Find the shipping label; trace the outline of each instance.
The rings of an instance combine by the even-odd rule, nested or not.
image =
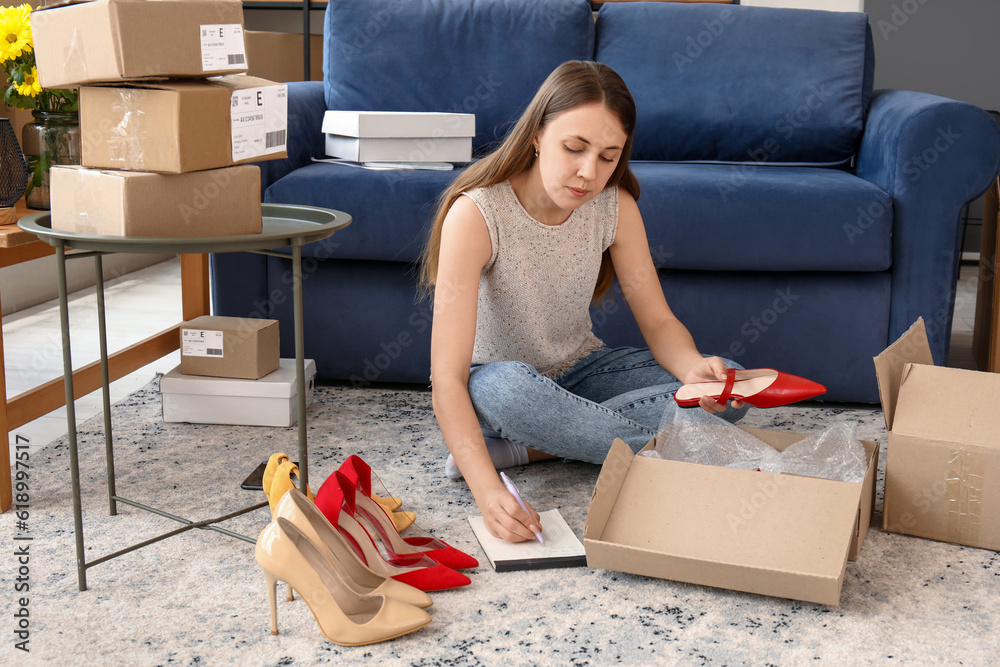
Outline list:
[[[200,25],[201,36],[202,71],[209,72],[224,70],[247,69],[243,27],[239,24],[220,24],[216,25]]]
[[[234,162],[286,151],[287,129],[287,85],[272,85],[267,86],[234,90],[231,99],[231,120],[232,158]]]
[[[182,329],[182,348],[181,352],[182,356],[199,357],[224,357],[224,348],[223,344],[224,332],[220,331],[210,330]]]

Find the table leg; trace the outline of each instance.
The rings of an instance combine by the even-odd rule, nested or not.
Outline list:
[[[79,590],[86,590],[86,571],[83,532],[82,512],[77,441],[77,432],[75,412],[75,401],[73,387],[73,369],[71,357],[69,316],[68,311],[68,295],[65,248],[61,245],[56,245],[57,273],[64,370],[65,400],[67,420],[74,516],[74,530],[76,545],[76,556]]]
[[[303,494],[308,494],[308,460],[307,435],[305,411],[306,404],[305,385],[302,286],[301,259],[301,241],[292,246],[293,298],[293,315],[294,327],[297,403],[297,417],[299,457],[298,461],[300,489]]]
[[[203,315],[210,315],[210,287],[208,254],[182,254],[180,256],[181,264],[182,318],[187,321]]]
[[[106,467],[109,503],[109,514],[113,516],[117,515],[115,472],[113,448],[113,437],[111,419],[111,412],[110,389],[106,318],[105,297],[102,256],[97,253],[94,257],[96,276],[95,284],[96,288],[102,380],[103,416],[105,436]]]
[[[4,512],[12,506],[12,482],[10,464],[9,424],[7,410],[7,400],[3,346],[2,326],[0,328],[0,397],[2,401],[0,405],[0,436],[2,436],[2,450],[0,450],[0,512]]]

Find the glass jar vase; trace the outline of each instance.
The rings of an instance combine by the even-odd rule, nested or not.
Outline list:
[[[45,210],[50,209],[49,168],[54,165],[77,165],[81,163],[81,135],[78,112],[49,112],[36,110],[32,112],[34,121],[24,126],[22,134],[22,148],[28,174],[28,183],[25,195],[26,204],[29,208]]]

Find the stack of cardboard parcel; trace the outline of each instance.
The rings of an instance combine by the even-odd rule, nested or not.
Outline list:
[[[72,0],[38,10],[32,21],[39,81],[46,89],[79,87],[82,165],[53,167],[50,172],[51,228],[80,234],[167,238],[218,237],[261,233],[262,217],[259,167],[250,163],[287,157],[287,86],[248,75],[242,3],[238,0]],[[181,325],[182,363],[161,380],[166,420],[285,426],[294,423],[295,361],[279,359],[278,321],[206,316]],[[315,366],[310,360],[305,373],[311,390]]]
[[[287,89],[284,85],[246,75],[242,3],[238,0],[73,0],[36,11],[32,22],[39,82],[45,88],[79,88],[83,165],[51,168],[51,226],[56,230],[99,235],[155,237],[210,237],[259,233],[262,227],[259,167],[247,163],[286,157]]]
[[[279,359],[279,329],[278,320],[211,316],[203,316],[183,323],[180,329],[181,363],[161,378],[162,410],[164,422],[178,422],[286,427],[297,423],[298,394],[294,359]],[[314,360],[306,359],[304,369],[304,393],[306,405],[311,404],[316,370]]]

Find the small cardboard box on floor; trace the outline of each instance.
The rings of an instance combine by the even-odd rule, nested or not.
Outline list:
[[[143,0],[70,0],[41,8],[31,15],[34,50],[40,84],[46,88],[64,88],[87,83],[152,78],[204,77],[247,71],[246,52],[244,41],[242,3],[236,0],[176,0],[151,2]]]
[[[179,368],[181,374],[256,380],[278,369],[280,361],[278,320],[273,320],[212,316],[202,316],[183,323],[180,328],[181,362]]]
[[[52,229],[90,235],[171,238],[213,237],[261,233],[262,229],[262,213],[260,191],[260,168],[255,165],[241,165],[232,167],[181,174],[174,174],[94,169],[76,166],[55,166],[50,171],[51,192],[50,205]]]
[[[787,474],[777,474],[653,458],[634,454],[624,442],[616,440],[606,458],[595,486],[583,533],[588,566],[686,582],[837,606],[848,559],[856,559],[870,524],[878,462],[878,443],[863,440],[868,462],[864,482],[852,483]],[[780,451],[807,435],[766,430],[744,429]],[[655,437],[642,451],[654,448]]]
[[[297,391],[294,359],[281,359],[279,368],[257,380],[250,380],[184,375],[178,366],[160,379],[163,418],[164,422],[184,422],[188,423],[286,427],[297,424]],[[304,374],[307,406],[313,401],[315,365],[313,360],[305,360]]]
[[[80,120],[82,139],[82,164],[86,167],[172,173],[182,173],[287,157],[287,85],[240,74],[200,80],[180,80],[80,87]]]
[[[888,433],[882,530],[988,549],[1000,550],[1000,374],[934,366],[922,318],[874,360]]]

